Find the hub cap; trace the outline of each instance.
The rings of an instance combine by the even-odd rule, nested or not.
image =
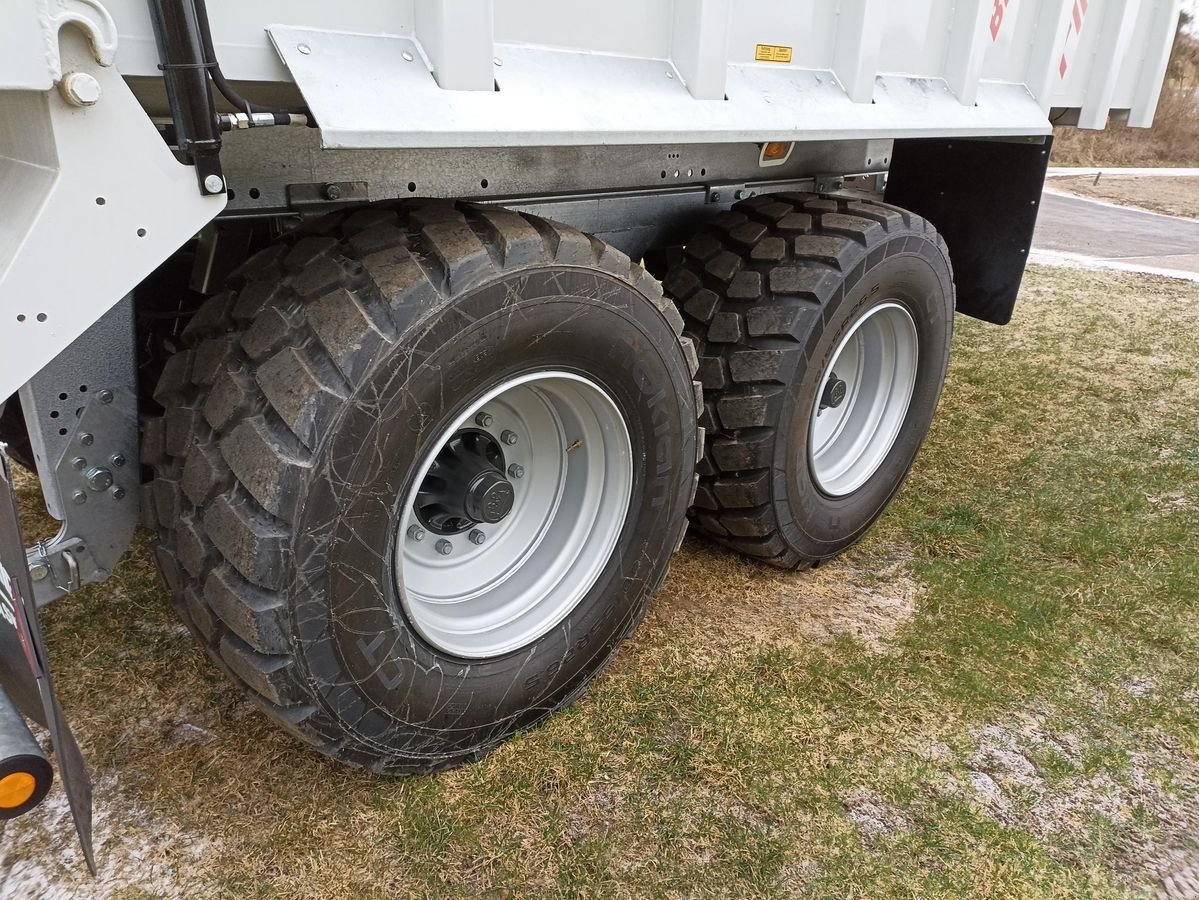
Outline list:
[[[591,380],[570,372],[524,374],[501,384],[467,409],[439,438],[420,465],[397,529],[395,568],[404,610],[415,628],[430,644],[449,654],[469,658],[493,657],[532,643],[561,622],[593,586],[611,556],[627,515],[632,487],[632,447],[622,415],[606,392]]]
[[[915,324],[907,309],[896,301],[886,301],[867,310],[850,328],[834,352],[821,378],[821,393],[810,418],[808,463],[815,483],[827,496],[846,496],[861,487],[883,464],[902,428],[909,407],[918,369],[919,345]]]

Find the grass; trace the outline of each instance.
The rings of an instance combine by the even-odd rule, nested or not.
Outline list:
[[[1165,280],[1032,267],[1014,323],[1003,330],[960,318],[949,382],[937,422],[908,484],[878,528],[845,559],[803,576],[774,572],[690,539],[642,628],[582,702],[474,765],[438,777],[391,781],[336,767],[271,727],[206,663],[169,612],[143,541],[109,582],[50,608],[44,616],[60,691],[101,781],[101,855],[144,877],[121,882],[113,863],[99,889],[104,896],[369,897],[717,896],[810,897],[1122,897],[1199,856],[1199,307],[1199,286]],[[5,866],[44,858],[52,843],[29,817],[7,826],[0,852]],[[42,862],[46,883],[67,890],[84,883],[74,869]]]

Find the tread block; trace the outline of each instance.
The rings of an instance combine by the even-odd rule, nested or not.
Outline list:
[[[285,706],[304,699],[304,695],[294,675],[292,663],[288,657],[263,654],[256,651],[235,635],[225,634],[220,641],[219,650],[221,658],[238,677],[254,691],[274,704]]]
[[[206,429],[199,409],[188,406],[171,406],[165,414],[165,447],[168,454],[180,458],[184,457],[190,449],[202,427]]]
[[[554,262],[561,265],[570,265],[589,266],[593,264],[593,251],[591,240],[581,232],[566,225],[537,217],[531,217],[530,221],[537,227],[550,250]]]
[[[348,239],[347,244],[350,250],[356,257],[361,258],[379,251],[385,251],[390,248],[407,246],[407,233],[398,226],[394,213],[388,215],[386,221],[377,222],[353,234]],[[369,208],[361,212],[370,212]]]
[[[509,210],[491,207],[482,207],[473,214],[488,228],[493,242],[498,247],[505,266],[512,268],[535,264],[544,260],[546,256],[546,248],[539,232],[523,215]]]
[[[820,309],[803,301],[791,301],[779,301],[773,304],[759,304],[746,311],[746,325],[750,337],[790,337],[802,342],[809,331],[820,319]]]
[[[795,210],[791,204],[780,201],[768,195],[770,202],[762,204],[754,210],[755,216],[765,219],[773,223],[780,221],[788,215],[793,214]]]
[[[233,293],[227,290],[209,297],[198,309],[181,333],[185,343],[193,344],[202,338],[224,334],[232,328],[231,316],[235,297]]]
[[[593,264],[603,270],[622,278],[629,276],[632,263],[628,255],[616,248],[589,235],[585,235],[591,246]]]
[[[892,231],[900,229],[907,225],[908,220],[898,208],[862,201],[856,201],[845,204],[845,210],[848,215],[872,220],[880,224],[888,231]]]
[[[710,324],[707,335],[708,341],[715,343],[737,343],[743,338],[742,318],[735,312],[720,312],[715,315]]]
[[[193,362],[193,350],[187,350],[174,354],[167,360],[153,393],[153,399],[167,409],[174,405],[171,398],[186,393],[191,383],[191,374]]]
[[[739,244],[750,247],[766,236],[768,230],[767,226],[757,221],[750,221],[729,230],[729,238]]]
[[[743,266],[743,259],[734,252],[723,250],[705,264],[705,271],[720,281],[726,283],[730,282]]]
[[[821,303],[835,291],[840,279],[836,272],[801,265],[776,267],[770,272],[769,285],[771,292],[777,295],[788,295],[806,297]]]
[[[204,583],[203,598],[222,622],[251,648],[259,653],[280,654],[289,652],[286,621],[287,607],[281,595],[263,591],[243,579],[229,566],[222,565],[211,572]]]
[[[147,420],[143,426],[140,455],[142,464],[149,466],[160,466],[166,463],[167,457],[165,442],[166,423],[164,417],[158,417]]]
[[[229,486],[232,473],[222,458],[216,443],[208,442],[196,446],[188,455],[182,474],[181,485],[183,492],[196,507],[203,507],[219,492]]]
[[[381,316],[374,315],[360,292],[341,286],[314,301],[307,307],[307,321],[317,338],[344,378],[351,383],[356,382],[373,363],[382,349],[391,341],[389,321],[383,322]]]
[[[247,414],[260,403],[261,394],[251,375],[246,370],[226,370],[218,374],[203,407],[204,418],[213,429],[219,432],[224,430],[239,418]]]
[[[287,271],[294,273],[302,273],[314,264],[318,260],[335,252],[339,246],[339,241],[333,236],[305,236],[296,241],[286,253],[282,260],[282,264]]]
[[[729,379],[725,369],[725,364],[722,356],[705,356],[700,358],[699,374],[704,390],[719,390],[724,388],[729,384]]]
[[[685,300],[698,290],[702,283],[698,275],[686,268],[677,268],[668,272],[662,283],[664,291],[670,296],[679,300]]]
[[[292,279],[292,288],[301,298],[310,299],[327,293],[346,281],[347,276],[340,263],[326,255],[316,258]]]
[[[237,424],[230,433],[220,441],[220,456],[241,484],[261,506],[274,516],[290,522],[293,517],[296,501],[303,495],[303,487],[310,465],[306,456],[300,448],[272,430],[263,415],[258,415]]]
[[[155,514],[158,522],[170,528],[181,517],[183,508],[181,486],[178,481],[158,476],[151,484]]]
[[[750,383],[771,381],[783,383],[788,382],[801,354],[798,347],[794,349],[780,350],[739,350],[731,354],[729,361],[730,374],[736,383]]]
[[[728,535],[727,529],[721,524],[718,516],[710,512],[695,512],[694,519],[700,526],[707,533],[719,536],[724,536]]]
[[[692,505],[698,508],[712,510],[718,510],[720,507],[720,503],[710,484],[706,484],[701,482],[697,488]]]
[[[777,417],[774,408],[774,394],[760,390],[754,393],[741,396],[728,396],[720,398],[716,401],[716,409],[720,424],[726,430],[755,427],[773,426]],[[713,428],[714,432],[721,429]]]
[[[805,213],[791,212],[776,222],[776,228],[781,232],[792,234],[803,234],[812,231],[813,221],[811,214]]]
[[[773,534],[763,540],[735,539],[729,541],[729,545],[745,555],[755,558],[766,560],[776,560],[789,550],[779,534]],[[785,568],[792,568],[792,565],[784,565]]]
[[[352,239],[358,235],[382,225],[395,225],[398,220],[397,211],[393,208],[385,206],[371,206],[359,209],[349,214],[341,223],[341,233],[346,237]]]
[[[717,237],[707,232],[702,232],[685,245],[685,255],[701,262],[705,262],[723,249],[723,244]]]
[[[831,214],[822,216],[822,227],[823,231],[835,234],[842,234],[865,245],[882,238],[886,231],[880,223],[872,219],[856,216],[840,214]]]
[[[861,245],[848,238],[830,235],[801,235],[793,240],[793,251],[796,256],[805,259],[825,262],[843,271],[847,270],[862,253]]]
[[[758,468],[764,468],[772,466],[775,434],[773,427],[759,429],[743,429],[732,435],[726,434],[714,435],[710,442],[709,453],[718,468],[725,472],[734,472]]]
[[[261,364],[256,375],[256,381],[270,405],[305,446],[310,449],[315,446],[318,437],[317,422],[322,410],[334,407],[345,398],[335,371],[329,363],[314,358],[300,348],[287,347]]]
[[[239,353],[237,336],[233,334],[226,334],[219,337],[202,340],[195,346],[192,371],[192,379],[195,384],[208,387],[214,383],[218,375],[232,359],[236,359]]]
[[[204,573],[213,557],[214,548],[206,536],[201,525],[195,516],[188,515],[177,520],[176,531],[177,558],[184,569],[194,578],[198,578]]]
[[[696,292],[684,305],[684,311],[691,316],[702,322],[709,322],[720,303],[720,297],[714,292],[706,288]]]
[[[366,273],[395,316],[397,307],[417,303],[420,296],[413,296],[413,287],[420,285],[430,298],[436,295],[437,290],[425,277],[424,269],[407,247],[396,246],[370,254],[361,260]]]
[[[770,236],[764,238],[754,245],[751,251],[750,258],[755,261],[764,262],[778,262],[783,260],[786,256],[787,243],[784,238],[776,236]]]
[[[448,290],[452,293],[461,292],[494,270],[492,259],[486,247],[460,214],[458,220],[437,222],[423,226],[420,233],[431,253],[446,273]]]
[[[290,251],[289,244],[280,242],[269,246],[251,256],[231,273],[231,278],[239,279],[247,281],[257,281],[275,279],[281,276],[283,269],[283,261]]]
[[[295,341],[295,333],[296,323],[292,320],[296,315],[296,311],[277,306],[271,306],[261,312],[250,327],[242,335],[240,342],[242,349],[253,361],[262,360],[277,352],[281,348]]]
[[[749,221],[748,216],[743,213],[731,210],[719,212],[711,221],[713,226],[720,230],[727,232]]]
[[[772,535],[777,527],[771,507],[767,505],[762,507],[740,510],[731,510],[720,513],[720,519],[722,524],[731,536],[740,537],[766,537]]]
[[[277,303],[279,299],[290,294],[289,290],[278,284],[259,282],[250,282],[239,291],[231,310],[231,315],[236,322],[245,325],[251,324],[263,310]]]
[[[757,507],[769,503],[771,496],[772,482],[770,469],[763,469],[756,472],[732,477],[718,478],[713,482],[713,491],[720,505],[727,508]]]
[[[748,301],[757,300],[763,294],[763,280],[760,272],[751,270],[743,270],[736,273],[728,287],[727,292],[729,299],[734,300]]]
[[[194,587],[189,585],[181,594],[177,594],[174,605],[186,622],[190,622],[195,629],[202,637],[205,643],[212,644],[217,638],[219,627],[211,612],[198,596]]]
[[[288,577],[288,533],[264,512],[245,494],[220,495],[205,513],[203,521],[206,533],[222,554],[245,579],[268,590],[283,590]]]

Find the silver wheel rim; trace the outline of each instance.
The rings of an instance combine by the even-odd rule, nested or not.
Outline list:
[[[889,300],[870,308],[851,326],[837,347],[821,377],[819,394],[810,417],[808,463],[815,483],[826,495],[838,497],[850,494],[867,482],[885,461],[906,420],[916,378],[919,356],[919,343],[915,323],[905,306]]]
[[[493,657],[528,645],[561,623],[593,586],[612,555],[628,511],[632,487],[632,447],[623,417],[610,396],[591,380],[570,372],[552,371],[523,375],[500,384],[466,410],[441,434],[419,466],[396,535],[395,569],[404,610],[420,636],[442,652],[468,658]],[[439,453],[452,439],[468,432],[492,436],[501,449],[503,473],[512,488],[511,509],[499,523],[477,523],[467,531],[441,535],[429,529],[428,505],[416,508],[421,490]]]

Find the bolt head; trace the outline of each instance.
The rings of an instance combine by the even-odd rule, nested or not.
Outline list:
[[[77,456],[72,461],[73,468],[77,470],[83,470],[87,465],[87,459],[81,456]]]
[[[423,528],[416,524],[412,524],[407,530],[407,535],[411,540],[418,541],[422,541],[425,536],[425,532]]]
[[[127,460],[121,453],[111,455],[110,460],[111,464],[116,467],[120,467],[124,466]]]
[[[126,491],[121,486],[114,486],[110,493],[114,500],[121,501],[126,495]]]
[[[114,398],[112,391],[106,389],[100,391],[97,395],[101,403],[106,404],[110,404]]]
[[[482,428],[489,428],[493,423],[493,416],[485,412],[479,412],[475,418],[475,423]]]
[[[82,490],[76,490],[72,496],[73,501],[75,505],[81,505],[87,502],[87,496]]]
[[[308,55],[312,52],[310,46],[305,43],[301,43],[297,45],[297,51],[304,55]]]
[[[450,541],[442,539],[436,543],[435,548],[438,553],[444,556],[452,554],[453,547]]]
[[[79,441],[82,446],[91,446],[94,442],[94,436],[90,433],[84,432],[79,435]]]
[[[410,62],[414,61],[414,57],[412,53],[408,51],[403,51],[401,55],[404,60]]]
[[[85,479],[88,487],[95,491],[103,491],[112,486],[113,478],[111,471],[105,468],[99,467],[93,467],[86,472]]]
[[[94,106],[101,97],[101,86],[95,77],[85,72],[72,72],[63,77],[60,83],[60,90],[63,97],[69,104],[80,108]]]
[[[342,188],[336,184],[331,183],[323,185],[322,193],[325,199],[332,201],[339,199],[342,194]]]
[[[225,186],[223,179],[219,175],[213,174],[206,176],[203,183],[205,190],[212,194],[220,193],[224,190]]]
[[[504,430],[501,434],[501,441],[507,445],[515,445],[518,441],[518,437],[516,433],[510,430]]]
[[[486,539],[485,533],[478,529],[473,529],[469,535],[469,540],[474,544],[479,545],[483,544]]]
[[[510,477],[517,479],[524,477],[524,467],[519,464],[513,463],[508,468],[508,473]]]
[[[720,191],[713,191],[710,196],[712,202],[719,202],[721,197]]]
[[[41,581],[46,579],[50,573],[50,569],[47,563],[43,561],[37,561],[29,566],[29,573],[33,581]]]

